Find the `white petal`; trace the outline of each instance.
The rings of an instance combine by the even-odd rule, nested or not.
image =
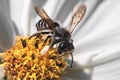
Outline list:
[[[76,49],[74,53],[75,53],[74,57],[74,61],[79,65],[74,64],[73,69],[73,70],[80,71],[80,68],[78,67],[85,66],[83,67],[90,66],[96,66],[94,70],[93,68],[93,73],[92,75],[94,80],[98,79],[99,80],[115,80],[119,79],[118,75],[120,72],[116,70],[119,70],[118,58],[120,58],[119,54],[120,50],[120,36],[119,38],[120,30],[120,25],[119,21],[120,21],[118,17],[120,17],[120,8],[119,10],[120,4],[119,6],[120,1],[118,0],[116,2],[111,0],[112,1],[104,1],[97,9],[91,17],[86,23],[82,29],[74,37],[75,41],[75,45]],[[92,55],[93,55],[96,54],[96,56],[93,56],[92,59],[90,59]],[[70,73],[73,75],[77,75],[77,73],[75,74]],[[109,68],[107,70],[107,67],[111,67]],[[79,75],[80,77],[80,73],[78,73]],[[88,79],[86,80],[90,80],[92,79]],[[105,76],[103,75],[104,73],[105,75]],[[87,64],[88,62],[88,66]],[[113,74],[112,72],[113,70]],[[74,71],[73,73],[75,73]],[[81,54],[82,53],[84,54]],[[116,61],[113,61],[114,60]],[[103,64],[105,65],[102,65]],[[92,71],[92,68],[91,69]],[[115,68],[117,69],[114,69]],[[76,70],[77,69],[79,70]]]
[[[31,16],[30,18],[31,11],[30,13],[32,0],[16,0],[18,1],[14,0],[10,0],[10,6],[11,10],[10,8],[11,12],[11,17],[13,21],[14,21],[17,26],[18,30],[19,28],[20,35],[28,35],[29,33],[29,32],[30,28],[29,30],[30,24],[30,20]]]
[[[105,2],[100,6],[99,7],[94,14],[85,25],[78,34],[74,37],[75,41],[76,50],[75,53],[77,52],[81,53],[85,52],[90,51],[97,48],[97,49],[101,50],[105,50],[110,47],[114,46],[114,47],[119,44],[120,44],[119,39],[120,27],[119,27],[120,25],[118,16],[120,16],[119,12],[120,12],[119,8],[119,4],[118,4],[119,2],[114,3],[116,2],[111,1],[111,4],[110,1],[106,2]],[[111,6],[114,6],[109,9],[108,8],[109,6],[113,5]],[[112,8],[112,12],[111,10]],[[104,11],[104,15],[103,13]],[[99,16],[101,17],[98,17]]]
[[[120,63],[119,65],[120,59],[115,59],[117,60],[113,60],[111,61],[106,63],[99,66],[96,66],[93,71],[93,73],[92,80],[120,80],[120,75],[119,77],[120,71]]]
[[[14,27],[10,18],[10,14],[9,10],[10,12],[8,4],[9,1],[0,1],[0,52],[2,52],[11,47],[14,42],[15,35],[15,31]]]
[[[4,77],[4,68],[1,68],[0,66],[0,80]]]

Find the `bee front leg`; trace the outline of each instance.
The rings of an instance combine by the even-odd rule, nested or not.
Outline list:
[[[45,44],[48,41],[48,39],[50,39],[51,38],[51,41],[50,44],[52,43],[53,40],[54,40],[55,33],[52,30],[42,30],[37,32],[38,32],[30,36],[29,38],[35,37],[36,36],[38,38],[38,37],[41,37],[41,35],[46,35],[46,37],[45,40],[43,41],[42,47],[44,47],[41,51],[40,53],[43,55],[49,50],[50,47],[51,47],[51,45],[45,46]],[[36,45],[36,44],[35,44]],[[45,46],[45,47],[44,46]]]
[[[41,36],[42,35],[50,35],[48,34],[54,35],[55,33],[51,30],[40,30],[42,31],[37,31],[39,32],[35,33],[29,37],[29,39],[36,36],[37,38]]]
[[[51,41],[53,41],[54,38],[54,35],[51,35],[49,34],[49,35],[47,35],[46,39],[44,40],[42,47],[44,47],[44,48],[41,50],[41,54],[44,55],[51,48],[51,44],[52,42],[50,42],[50,45],[47,46],[45,46],[45,44],[48,41],[49,38],[51,38]],[[45,46],[45,47],[44,46]]]

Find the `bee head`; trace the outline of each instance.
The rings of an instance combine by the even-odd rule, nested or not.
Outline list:
[[[74,48],[73,44],[67,41],[62,41],[64,42],[61,42],[58,46],[57,50],[59,54],[61,54],[72,53],[74,49]]]

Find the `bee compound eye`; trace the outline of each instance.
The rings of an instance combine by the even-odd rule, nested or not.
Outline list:
[[[57,27],[61,26],[58,24],[60,23],[55,22],[54,21],[54,26]]]
[[[59,45],[57,49],[57,51],[60,55],[61,54],[65,51],[63,50],[64,48],[64,44],[63,43],[59,44]]]
[[[74,48],[73,44],[68,42],[61,42],[58,47],[57,50],[59,54],[66,53],[73,52]]]

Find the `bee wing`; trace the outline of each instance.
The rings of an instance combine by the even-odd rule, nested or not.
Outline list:
[[[78,7],[74,8],[72,16],[72,18],[69,31],[71,34],[75,28],[82,19],[84,17],[86,10],[86,6],[84,5],[79,5]]]
[[[37,13],[42,19],[43,20],[47,23],[49,28],[55,32],[56,32],[56,29],[55,29],[53,21],[51,19],[44,10],[45,9],[43,9],[39,7],[35,6],[35,9]]]

